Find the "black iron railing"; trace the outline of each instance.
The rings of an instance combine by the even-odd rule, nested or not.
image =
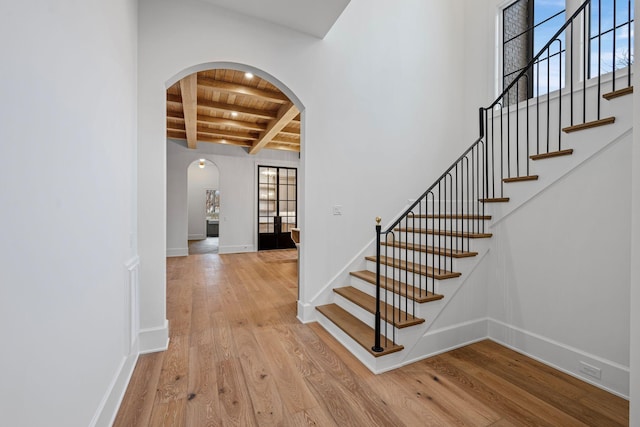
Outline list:
[[[613,55],[615,59],[616,39],[625,41],[628,53],[632,51],[632,1],[587,0],[570,16],[566,22],[505,88],[493,103],[479,110],[480,137],[389,227],[376,226],[376,282],[375,351],[382,351],[389,339],[395,342],[396,326],[400,321],[416,317],[419,301],[436,293],[436,280],[458,276],[453,267],[453,259],[473,256],[471,241],[476,238],[487,237],[485,207],[486,203],[505,201],[504,188],[505,179],[529,176],[531,157],[562,151],[563,136],[569,126],[600,120],[602,90],[615,91],[631,86],[632,56],[623,67],[615,67],[603,77],[603,59],[606,63],[605,36],[612,35]],[[611,29],[603,28],[603,21],[608,21],[603,4],[613,8]],[[627,15],[621,17],[620,3],[626,4]],[[546,63],[546,70],[540,71],[541,63]],[[598,13],[594,13],[592,3],[596,4]],[[528,91],[521,98],[520,90]],[[551,91],[551,85],[560,89]]]

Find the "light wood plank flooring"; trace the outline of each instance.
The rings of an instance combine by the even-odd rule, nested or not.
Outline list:
[[[295,250],[231,255],[209,254],[167,259],[167,306],[171,338],[169,350],[140,357],[114,426],[342,426],[628,426],[628,402],[491,342],[484,341],[380,375],[373,375],[317,324],[303,325],[296,318],[296,254]]]

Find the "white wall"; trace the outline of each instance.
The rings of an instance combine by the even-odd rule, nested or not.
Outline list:
[[[206,190],[219,190],[219,174],[217,166],[213,163],[209,161],[205,161],[205,168],[200,168],[198,162],[193,162],[189,165],[187,173],[188,187],[188,239],[202,239],[206,238],[206,230],[207,226],[206,219]]]
[[[166,86],[181,77],[218,60],[250,65],[274,77],[299,98],[305,110],[300,184],[303,239],[301,274],[303,301],[307,301],[373,237],[376,215],[389,219],[404,206],[409,198],[416,197],[470,141],[463,141],[455,115],[462,98],[462,88],[458,83],[462,75],[462,3],[442,0],[428,2],[413,0],[398,4],[380,0],[353,0],[325,39],[321,40],[192,0],[182,2],[142,0],[141,4],[139,82],[140,157],[147,159],[140,166],[140,217],[164,208],[165,181],[164,118]],[[164,319],[165,219],[159,216],[141,223],[140,235],[141,267],[144,304],[143,322],[146,326],[161,325]],[[343,216],[333,216],[331,207],[336,204],[343,205]]]
[[[136,108],[137,6],[136,0],[3,2],[0,18],[2,96],[4,100],[0,133],[0,304],[0,333],[2,337],[0,395],[1,424],[9,426],[69,426],[108,425],[136,359],[137,349],[130,348],[128,316],[129,266],[135,274],[136,254]]]
[[[630,316],[633,312],[628,303],[632,278],[629,272],[634,263],[629,258],[631,217],[631,178],[637,166],[631,163],[632,143],[629,138],[610,147],[506,218],[493,229],[495,250],[491,259],[494,265],[490,282],[489,316],[494,322],[490,333],[521,351],[549,361],[554,358],[560,368],[576,373],[579,369],[576,357],[603,368],[603,381],[594,383],[626,393],[628,386]],[[487,0],[468,4],[468,31],[465,38],[466,50],[476,53],[475,72],[481,88],[472,89],[466,97],[495,93],[495,86],[481,83],[494,81],[497,49],[496,19],[502,0]],[[570,9],[576,9],[576,1],[570,1]],[[486,57],[476,52],[487,52]]]
[[[187,169],[191,163],[202,158],[214,163],[219,171],[219,186],[221,197],[220,218],[219,253],[227,253],[255,251],[257,242],[256,173],[257,163],[261,164],[299,167],[298,153],[273,150],[262,150],[256,155],[249,155],[242,147],[205,143],[200,143],[195,150],[187,149],[184,141],[170,140],[167,143],[167,256],[183,256],[188,254],[186,229],[189,221],[186,208],[188,196]]]
[[[629,338],[629,259],[631,212],[630,200],[631,188],[631,137],[614,143],[523,205],[492,227],[492,273],[489,277],[489,318],[496,322],[493,337],[528,354],[554,364],[561,369],[580,375],[580,360],[602,369],[602,379],[594,383],[628,396]]]

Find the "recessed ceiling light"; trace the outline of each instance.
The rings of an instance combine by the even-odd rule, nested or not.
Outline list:
[[[205,166],[205,159],[200,159],[199,162],[199,166],[200,168],[204,168]]]
[[[237,117],[238,115],[238,113],[234,111],[232,111],[231,114],[232,117]]]
[[[245,73],[245,78],[250,79],[251,79],[255,76],[252,73],[248,72]]]

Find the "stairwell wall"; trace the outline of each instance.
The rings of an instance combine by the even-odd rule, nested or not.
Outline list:
[[[629,396],[629,342],[630,242],[631,208],[630,203],[631,181],[631,135],[618,140],[524,204],[493,226],[492,273],[489,277],[489,337],[623,396]],[[601,379],[584,374],[580,362],[585,362],[602,370]],[[582,141],[589,137],[586,133],[580,136]],[[515,187],[507,195],[518,192]]]
[[[631,136],[612,145],[521,207],[494,227],[490,260],[493,264],[489,278],[489,336],[520,351],[624,396],[629,395],[629,353],[630,311],[628,301],[632,284],[630,248],[632,173],[636,167],[631,161]],[[498,0],[488,0],[467,5],[468,15],[479,17],[468,21],[465,43],[471,52],[482,52],[466,87],[468,99],[478,105],[486,105],[498,92],[497,74],[500,42],[498,25],[501,8],[510,2]],[[580,372],[581,360],[602,369],[602,379],[598,380]],[[581,2],[569,0],[567,10],[574,10]],[[509,184],[506,191],[517,191],[518,184]],[[589,138],[589,132],[583,132],[578,138]],[[473,79],[477,79],[479,87],[473,90]]]
[[[275,25],[239,15],[200,1],[141,0],[140,5],[139,110],[140,190],[140,238],[143,321],[145,327],[160,326],[165,319],[164,304],[166,231],[164,211],[166,203],[166,148],[164,124],[165,90],[169,81],[200,65],[220,61],[250,65],[274,76],[302,101],[305,111],[301,162],[302,222],[301,298],[303,305],[373,237],[375,215],[390,218],[407,200],[421,193],[442,171],[442,165],[451,163],[468,143],[461,139],[457,117],[451,114],[462,102],[462,89],[457,83],[462,79],[462,3],[443,0],[428,2],[413,0],[398,5],[384,1],[352,0],[327,36],[321,40]],[[342,216],[332,216],[332,205],[342,205]]]

